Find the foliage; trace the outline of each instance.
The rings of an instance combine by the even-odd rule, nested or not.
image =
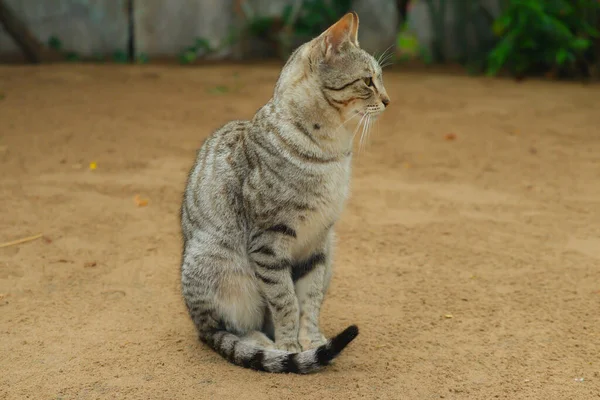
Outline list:
[[[77,52],[71,51],[64,51],[62,41],[58,37],[53,35],[48,38],[47,44],[49,48],[63,55],[67,61],[72,62],[81,62],[81,57]],[[115,50],[113,53],[112,58],[115,63],[128,63],[129,57],[126,51],[120,50]],[[104,56],[97,53],[93,55],[92,59],[97,62],[104,62]],[[147,55],[146,60],[147,63]]]
[[[194,45],[187,47],[179,56],[179,60],[181,64],[192,64],[201,56],[205,56],[216,53],[226,47],[234,43],[237,39],[237,33],[232,30],[229,35],[219,46],[213,47],[207,39],[200,37],[196,38]]]
[[[495,76],[502,68],[508,68],[511,73],[517,76],[535,73],[558,72],[572,72],[579,65],[588,65],[598,63],[600,55],[594,48],[594,43],[600,36],[597,28],[600,14],[600,2],[596,0],[508,0],[507,5],[500,17],[495,20],[493,29],[499,40],[487,58],[487,73]]]
[[[136,56],[136,63],[139,64],[146,64],[149,62],[149,58],[147,54],[145,53],[141,53]]]
[[[129,59],[128,55],[125,51],[121,50],[117,50],[113,52],[113,62],[123,64],[128,63]]]
[[[60,51],[62,48],[62,42],[58,37],[54,36],[50,36],[50,37],[48,40],[48,47],[53,50]]]
[[[285,25],[291,24],[295,35],[302,37],[312,37],[317,35],[339,19],[342,15],[349,11],[351,6],[351,0],[334,0],[330,1],[324,0],[307,0],[302,3],[294,22],[293,19],[293,5],[287,5],[282,14],[282,18]]]
[[[325,29],[338,20],[342,15],[350,10],[351,0],[305,0],[294,4],[286,4],[280,16],[256,16],[251,13],[247,14],[248,21],[244,30],[252,37],[269,42],[272,46],[276,47],[277,53],[283,58],[289,56],[294,45],[307,40],[319,34]],[[246,8],[250,7],[246,3]]]

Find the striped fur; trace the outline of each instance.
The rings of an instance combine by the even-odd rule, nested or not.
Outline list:
[[[181,269],[182,292],[190,315],[203,341],[232,363],[257,370],[272,372],[310,373],[328,364],[358,335],[358,328],[353,325],[328,341],[319,328],[320,309],[332,275],[334,226],[341,213],[349,191],[350,169],[354,131],[362,126],[364,133],[369,120],[380,114],[389,102],[381,77],[381,69],[373,58],[359,48],[357,39],[358,17],[350,12],[320,36],[298,48],[283,68],[272,98],[250,121],[232,121],[210,135],[201,147],[189,175],[181,209],[181,221],[184,244]]]

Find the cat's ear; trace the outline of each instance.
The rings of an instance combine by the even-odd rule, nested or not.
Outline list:
[[[353,12],[349,12],[324,32],[321,36],[323,40],[325,53],[326,57],[330,56],[333,54],[339,53],[340,49],[345,43],[349,42],[357,47],[359,46],[358,39],[358,33],[359,19],[357,13]]]

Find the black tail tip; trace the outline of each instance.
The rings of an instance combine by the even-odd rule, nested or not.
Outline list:
[[[330,342],[318,348],[316,352],[317,363],[322,366],[328,365],[348,344],[358,336],[359,331],[357,325],[351,325],[343,331],[330,340]]]
[[[331,348],[333,353],[337,354],[342,350],[352,341],[358,336],[359,330],[356,325],[351,325],[332,339],[331,344]]]
[[[346,338],[347,342],[348,343],[358,336],[359,332],[358,326],[356,325],[352,325],[348,327],[337,336]]]

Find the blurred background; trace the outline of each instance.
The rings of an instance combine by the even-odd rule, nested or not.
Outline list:
[[[73,62],[134,63],[175,62],[186,65],[218,60],[285,59],[295,47],[317,35],[347,11],[354,10],[361,16],[360,39],[362,47],[374,54],[391,53],[390,62],[424,65],[441,64],[461,65],[470,74],[486,73],[492,75],[506,72],[518,78],[529,74],[553,77],[578,77],[593,78],[598,76],[600,3],[594,0],[238,0],[0,0],[0,61],[7,63],[68,61]]]

